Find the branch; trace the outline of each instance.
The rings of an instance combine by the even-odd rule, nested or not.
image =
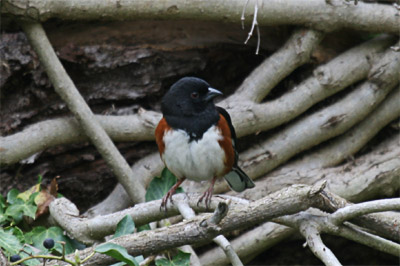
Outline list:
[[[320,231],[317,225],[311,222],[306,221],[300,224],[299,228],[300,232],[306,240],[308,245],[311,250],[325,265],[330,266],[337,266],[341,264],[333,253],[323,242],[320,235]]]
[[[219,235],[235,230],[249,227],[256,224],[283,215],[296,213],[312,206],[324,208],[325,204],[326,198],[319,193],[315,194],[310,193],[316,189],[314,187],[296,185],[282,190],[257,201],[244,205],[234,206],[223,220],[217,226],[201,226],[202,222],[213,215],[209,214],[202,215],[190,220],[164,228],[160,228],[152,231],[146,231],[131,235],[124,236],[114,239],[108,242],[119,244],[127,248],[128,253],[135,256],[140,254],[145,255],[188,244],[207,242]],[[110,258],[96,253],[87,263],[90,265],[95,265],[101,260],[102,263],[110,263]],[[81,256],[85,256],[93,251],[92,247],[81,251]],[[159,204],[161,202],[155,201]],[[154,204],[150,202],[148,204]]]
[[[230,104],[232,97],[221,103],[224,106],[228,108],[232,118],[238,135],[241,136],[272,128],[292,119],[300,114],[316,103],[341,90],[367,76],[370,69],[371,62],[367,58],[373,58],[376,53],[389,46],[393,39],[386,36],[381,36],[372,40],[353,48],[324,65],[319,67],[314,71],[314,75],[303,82],[296,89],[291,91],[274,101],[256,105],[249,103],[237,102]],[[109,206],[114,208],[120,206],[123,208],[129,206],[129,202],[121,203],[120,198],[125,193],[120,185],[117,186],[107,199],[97,206],[93,207],[93,210],[97,209],[101,213],[108,213]],[[163,165],[159,158],[158,154],[155,153],[147,157],[145,164],[151,169],[162,169]],[[215,188],[216,193],[221,193],[229,190],[227,185],[223,182],[217,182]],[[284,143],[280,148],[284,150],[289,146],[295,145],[301,145],[301,141],[297,142],[295,137]],[[143,176],[148,180],[157,174],[146,171]],[[261,165],[265,162],[269,163],[276,158],[269,158],[267,155],[263,161],[259,161]],[[196,189],[203,189],[205,188],[196,184]],[[270,171],[273,167],[267,167],[264,172]],[[143,167],[139,162],[133,167]],[[251,172],[252,164],[245,170]],[[277,161],[275,165],[278,165],[284,161]],[[263,75],[262,71],[255,70],[261,75]],[[114,200],[118,200],[118,204],[114,204]],[[275,153],[282,153],[278,149]],[[259,91],[261,87],[259,88],[253,91]]]
[[[72,236],[76,239],[86,244],[92,244],[102,239],[106,236],[112,234],[115,230],[119,221],[127,215],[131,216],[137,226],[143,225],[155,221],[178,215],[179,213],[179,204],[169,204],[166,212],[160,212],[161,200],[137,204],[134,207],[110,214],[101,216],[97,216],[91,219],[79,217],[79,212],[75,205],[66,198],[61,198],[53,201],[50,205],[50,213],[54,220]],[[205,212],[207,208],[197,205],[199,194],[194,194],[187,196],[184,194],[176,194],[174,197],[174,202],[186,202],[195,210],[201,212]],[[210,206],[211,209],[215,209],[220,201],[224,201],[224,197],[213,197]],[[234,198],[230,199],[235,202]]]
[[[309,245],[314,241],[318,241],[318,248],[310,246],[311,249],[316,256],[323,260],[325,264],[332,265],[336,265],[334,256],[324,245],[321,240],[319,235],[322,233],[326,233],[340,236],[354,241],[371,247],[383,252],[391,254],[395,256],[399,254],[400,250],[400,245],[393,242],[371,234],[366,232],[361,229],[358,229],[349,223],[338,226],[331,223],[331,215],[315,209],[311,209],[294,215],[285,216],[274,219],[274,221],[299,229],[307,241]],[[380,210],[386,210],[388,207],[384,207]],[[312,241],[310,242],[310,237]]]
[[[319,67],[314,71],[314,75],[298,85],[296,89],[291,91],[274,101],[261,104],[257,104],[246,102],[239,98],[234,101],[230,98],[220,104],[228,109],[239,137],[270,129],[289,121],[320,101],[342,90],[348,86],[366,77],[370,68],[371,61],[367,58],[373,58],[375,54],[383,50],[393,44],[393,37],[381,36],[353,48],[324,65]],[[42,122],[32,126],[19,133],[5,137],[0,137],[0,144],[3,148],[0,152],[0,164],[13,164],[55,144],[73,143],[76,139],[74,134],[83,135],[75,126],[69,129],[72,120],[66,119],[56,119],[57,123],[45,124],[49,121]],[[119,132],[126,132],[121,137],[120,141],[146,140],[153,137],[154,128],[161,115],[150,111],[131,116],[120,116],[116,118],[112,116],[96,116],[105,122],[100,123]],[[263,64],[251,74],[252,79],[246,79],[240,88],[252,88],[254,94],[245,96],[254,99],[259,98],[258,94],[265,88],[272,88],[278,80],[273,79],[267,82],[262,82],[266,65]],[[304,38],[300,39],[295,38],[300,33],[293,35],[294,39],[301,41],[306,46],[300,46],[300,51],[312,49],[309,44],[314,42],[316,33],[312,31],[307,31]],[[289,56],[289,52],[281,55],[289,61],[281,62],[281,66],[275,70],[288,74],[292,71],[283,66],[291,66],[295,50],[290,50],[293,56]],[[282,76],[273,70],[270,75]],[[250,82],[256,80],[261,81],[251,85]],[[242,89],[237,92],[243,96]],[[116,133],[110,132],[113,136],[117,137]],[[300,55],[306,55],[305,51]],[[270,58],[275,58],[273,54]],[[50,128],[56,126],[54,130]],[[278,54],[284,51],[280,50]]]
[[[65,102],[78,121],[82,129],[113,171],[121,184],[123,185],[131,199],[135,202],[140,202],[144,201],[144,195],[145,191],[143,187],[138,184],[132,185],[130,180],[135,180],[129,165],[119,152],[108,135],[97,121],[92,112],[78,91],[63,67],[50,43],[42,26],[38,23],[22,23],[22,26],[32,46],[36,52],[47,73],[55,90]]]
[[[189,4],[183,0],[177,0],[155,1],[150,3],[146,1],[125,1],[91,0],[84,1],[76,0],[26,0],[16,1],[8,0],[2,2],[1,14],[21,16],[43,22],[53,18],[64,20],[82,21],[101,20],[119,20],[160,19],[179,20],[190,19],[219,21],[225,23],[230,22],[239,24],[244,1],[240,0],[233,0],[223,4],[211,1],[193,1]],[[350,28],[358,30],[374,32],[387,32],[398,34],[400,30],[396,8],[389,5],[361,2],[356,5],[349,5],[342,1],[334,1],[334,4],[330,4],[331,1],[316,1],[300,0],[284,2],[277,0],[259,0],[259,10],[257,19],[259,26],[289,25],[302,25],[324,31],[331,31],[341,28]],[[246,12],[251,13],[251,6],[246,6]]]
[[[331,223],[338,225],[342,224],[345,221],[347,221],[359,216],[367,214],[374,212],[380,212],[394,210],[400,210],[400,199],[386,199],[384,200],[380,200],[361,203],[354,205],[348,206],[337,211],[330,216]]]
[[[399,81],[398,69],[400,68],[400,54],[388,49],[383,56],[371,70],[370,74],[375,73],[380,73],[374,79],[367,81],[360,85],[353,91],[335,103],[319,111],[307,116],[288,126],[283,130],[242,154],[241,159],[245,161],[243,165],[245,172],[253,178],[259,177],[300,152],[312,147],[320,143],[345,132],[357,123],[363,120],[386,96]],[[374,70],[379,68],[379,72]]]
[[[262,100],[281,80],[297,68],[310,60],[311,53],[322,39],[324,35],[320,32],[312,30],[298,29],[292,35],[282,48],[263,61],[263,63],[253,70],[246,78],[232,97],[234,99],[227,99],[228,103],[236,99],[253,101],[257,103],[262,101]]]
[[[28,127],[22,131],[10,136],[0,137],[1,146],[5,149],[1,151],[0,165],[11,165],[32,155],[54,146],[77,143],[81,143],[89,140],[80,127],[78,121],[74,118],[58,118],[39,122]],[[111,116],[95,115],[96,120],[111,138],[115,141],[130,141],[135,140],[139,141],[154,140],[154,129],[161,117],[161,114],[151,111],[140,111],[137,115],[123,116]]]
[[[324,168],[336,165],[346,159],[352,156],[368,143],[381,129],[400,116],[400,93],[395,88],[388,96],[378,107],[361,122],[346,133],[330,142],[329,144],[318,149],[310,153],[304,155],[302,159],[298,160],[292,165],[296,165],[302,168]]]
[[[98,204],[94,206],[85,213],[85,216],[90,217],[94,217],[98,215],[102,215],[111,213],[128,208],[133,204],[132,200],[129,197],[121,184],[118,183],[114,189],[103,201]],[[152,178],[160,174],[164,166],[161,160],[158,152],[156,152],[146,156],[135,163],[132,168],[133,175],[139,178],[144,187],[147,187]]]
[[[237,238],[230,240],[231,245],[243,262],[248,263],[259,254],[263,253],[267,249],[272,247],[292,235],[295,231],[294,229],[285,226],[270,222],[268,222],[242,234]],[[224,251],[219,246],[203,253],[199,256],[202,265],[206,266],[217,265],[224,265],[229,263]]]
[[[233,266],[238,266],[243,265],[234,249],[232,247],[228,240],[222,235],[216,236],[213,240],[217,245],[221,247],[225,254],[228,259]],[[179,202],[178,205],[179,210],[182,215],[185,219],[192,219],[196,216],[195,215],[194,211],[191,209],[189,205],[184,202]],[[220,205],[223,203],[221,201],[218,205],[218,207],[215,212],[213,217],[219,216],[217,223],[217,225],[222,219],[222,218],[226,216],[227,210],[228,209],[221,211]],[[216,223],[214,220],[213,223]],[[226,207],[227,209],[227,204]]]

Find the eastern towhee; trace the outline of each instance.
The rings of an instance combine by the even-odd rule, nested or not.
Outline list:
[[[209,187],[199,199],[198,203],[205,199],[207,209],[211,199],[214,184],[217,179],[223,176],[233,190],[239,192],[255,186],[254,182],[238,167],[238,153],[235,146],[236,140],[236,134],[229,115],[225,109],[214,105],[213,99],[223,93],[211,87],[208,83],[201,79],[192,77],[185,77],[173,84],[162,100],[161,108],[163,115],[155,131],[156,140],[162,160],[167,168],[177,177],[178,181],[163,197],[161,207],[166,207],[167,202],[172,196],[181,183],[187,178],[198,182],[206,180],[211,180]]]

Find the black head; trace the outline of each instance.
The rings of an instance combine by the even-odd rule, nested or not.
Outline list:
[[[201,79],[193,77],[186,77],[181,79],[171,86],[171,88],[163,98],[162,103],[162,112],[169,125],[174,128],[183,129],[188,132],[192,140],[196,140],[201,138],[203,134],[211,125],[216,124],[219,120],[219,113],[212,100],[217,96],[222,95],[221,91],[211,88],[207,82]]]
[[[173,84],[170,89],[164,97],[162,101],[162,111],[164,115],[181,116],[191,116],[203,113],[205,110],[216,109],[213,100],[215,97],[223,94],[219,91],[210,87],[210,86],[207,82],[201,79],[193,77],[185,77]]]

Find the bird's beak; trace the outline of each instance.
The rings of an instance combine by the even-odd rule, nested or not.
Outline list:
[[[218,96],[223,95],[223,93],[218,90],[217,90],[213,88],[210,87],[209,86],[208,91],[205,98],[206,101],[209,101],[213,99]]]

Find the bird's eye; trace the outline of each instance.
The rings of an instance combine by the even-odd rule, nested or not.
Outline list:
[[[192,92],[191,94],[191,98],[193,99],[197,99],[199,96],[200,95],[196,92]]]

